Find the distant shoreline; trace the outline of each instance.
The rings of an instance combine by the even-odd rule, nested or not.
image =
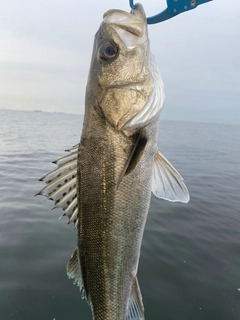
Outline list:
[[[179,120],[173,119],[166,119],[160,115],[160,126],[162,122],[178,122],[193,123],[197,123],[213,125],[217,124],[218,125],[230,125],[239,126],[240,124],[240,123],[228,122],[224,122],[202,121],[200,120],[198,121],[194,119],[193,120],[187,119],[184,120],[180,119]],[[10,109],[4,108],[0,108],[0,112],[1,110],[8,111],[30,112],[32,113],[33,112],[39,114],[54,114],[73,115],[83,117],[84,115],[85,114],[75,113],[70,113],[59,111],[47,111],[39,109],[30,110]]]

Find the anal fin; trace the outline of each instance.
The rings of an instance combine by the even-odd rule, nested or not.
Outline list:
[[[85,298],[85,293],[83,285],[81,272],[78,252],[78,251],[77,247],[73,252],[73,253],[68,263],[66,268],[67,270],[67,275],[69,279],[73,279],[73,283],[77,285],[79,288],[82,295],[82,298]]]
[[[134,278],[132,288],[131,296],[128,309],[127,311],[126,320],[143,320],[145,319],[144,314],[144,307],[142,302],[142,298],[138,282],[137,278]]]

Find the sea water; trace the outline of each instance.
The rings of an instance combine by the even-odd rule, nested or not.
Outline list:
[[[138,274],[138,278],[143,298],[146,320],[240,320],[240,126],[232,125],[183,122],[160,121],[159,134],[159,149],[182,175],[192,197],[188,204],[172,203],[152,197],[151,205],[144,235]],[[58,219],[62,213],[60,209],[52,210],[53,202],[44,200],[44,196],[33,197],[45,184],[36,180],[56,167],[51,162],[64,155],[64,151],[79,142],[83,118],[79,115],[52,113],[0,110],[0,310],[0,320],[28,320],[91,320],[90,310],[86,302],[82,300],[79,290],[66,275],[66,265],[76,245],[76,230],[66,225],[67,218]]]

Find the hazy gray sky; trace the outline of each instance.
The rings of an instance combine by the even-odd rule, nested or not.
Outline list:
[[[38,109],[45,111],[58,111],[72,113],[83,113],[85,89],[91,55],[94,36],[102,20],[103,13],[110,9],[117,8],[129,11],[129,0],[94,1],[70,0],[1,0],[0,5],[0,108],[19,109],[29,110]],[[166,90],[166,102],[162,115],[162,119],[240,123],[240,0],[214,0],[162,23],[149,26],[149,35],[151,42],[151,50],[154,54],[162,74]],[[166,0],[144,0],[140,1],[144,6],[147,16],[154,15],[166,8]]]

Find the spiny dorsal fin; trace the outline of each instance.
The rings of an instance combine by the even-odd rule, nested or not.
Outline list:
[[[142,302],[142,298],[138,282],[137,278],[134,278],[133,282],[132,291],[131,295],[128,309],[126,317],[126,320],[143,320],[145,319],[144,314],[144,307]]]
[[[47,185],[38,193],[45,196],[49,199],[55,202],[54,208],[61,207],[64,211],[63,216],[68,216],[69,222],[73,222],[76,228],[78,220],[77,217],[78,213],[77,194],[77,166],[78,148],[78,144],[72,148],[68,150],[70,154],[59,159],[53,162],[58,165],[58,168],[47,174],[40,179],[41,181],[45,181]]]
[[[67,265],[66,269],[68,278],[73,280],[74,285],[76,284],[79,288],[81,292],[82,296],[82,298],[85,298],[85,292],[83,286],[82,277],[81,273],[79,260],[78,249],[76,248],[73,252],[73,253]]]
[[[163,155],[158,151],[155,156],[154,161],[152,173],[152,191],[154,195],[160,198],[173,202],[180,202],[187,203],[190,198],[189,193],[186,186],[183,181],[183,179],[177,171]]]

